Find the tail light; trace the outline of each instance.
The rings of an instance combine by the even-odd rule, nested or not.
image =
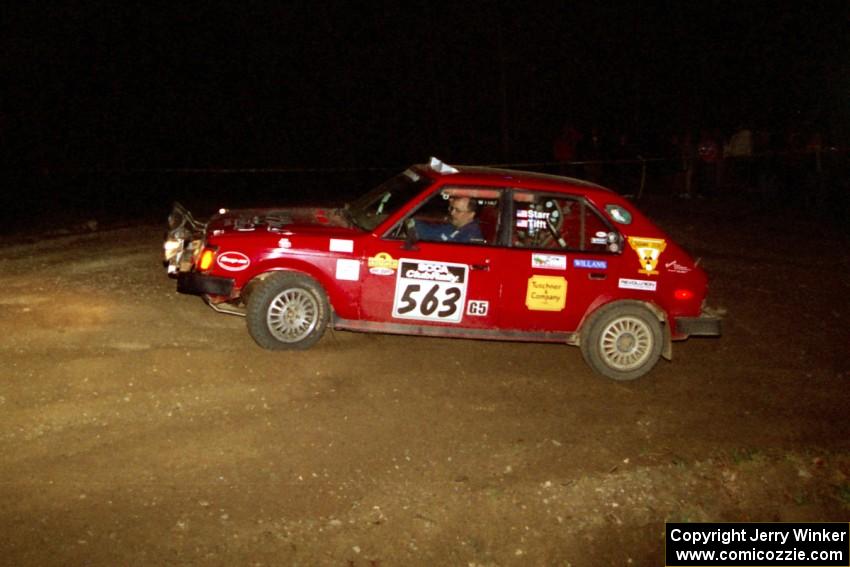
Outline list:
[[[689,289],[680,289],[675,289],[673,295],[676,300],[683,301],[691,300],[694,296],[694,292]]]

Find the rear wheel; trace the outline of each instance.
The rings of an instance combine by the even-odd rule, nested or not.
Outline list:
[[[607,377],[617,380],[632,380],[640,377],[649,372],[659,360],[663,345],[663,336],[660,323],[652,312],[638,302],[620,302],[602,308],[592,315],[582,328],[581,349],[584,359],[593,370]]]
[[[259,346],[272,350],[305,349],[315,344],[323,335],[329,319],[329,305],[325,292],[315,280],[302,274],[280,272],[271,275],[252,287],[247,306],[247,324],[249,333]]]

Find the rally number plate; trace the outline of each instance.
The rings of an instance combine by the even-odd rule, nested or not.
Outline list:
[[[394,318],[453,323],[459,323],[463,316],[468,280],[468,265],[462,264],[424,261],[408,259],[400,259],[397,274],[392,313]]]

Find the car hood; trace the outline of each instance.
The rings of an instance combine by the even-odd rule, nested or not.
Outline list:
[[[301,229],[318,228],[351,228],[352,226],[340,212],[336,209],[316,207],[284,207],[282,208],[254,209],[239,209],[227,210],[212,217],[207,224],[207,231],[220,234],[233,231],[240,232],[247,232],[263,228],[273,231],[297,231]]]

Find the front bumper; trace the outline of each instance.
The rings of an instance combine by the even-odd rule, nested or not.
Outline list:
[[[675,323],[676,334],[675,338],[682,339],[692,336],[721,336],[721,318],[707,315],[703,315],[698,317],[678,317],[674,319]]]
[[[232,292],[235,280],[231,278],[204,275],[196,272],[180,272],[177,276],[177,291],[180,293],[198,295],[209,295],[230,297]]]

